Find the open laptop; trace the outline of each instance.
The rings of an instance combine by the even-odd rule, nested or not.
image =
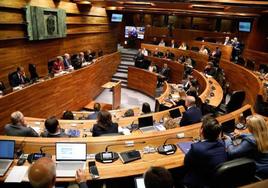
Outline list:
[[[0,140],[0,176],[4,176],[7,171],[11,165],[14,159],[14,158],[15,140]]]
[[[142,177],[136,177],[135,179],[134,177],[135,184],[135,188],[145,188],[144,178]]]
[[[158,131],[158,129],[154,126],[152,125],[154,124],[153,121],[153,116],[145,116],[147,117],[142,117],[138,118],[139,129],[143,132],[149,132]]]
[[[244,111],[243,112],[243,116],[246,120],[247,117],[252,115],[252,112],[250,107],[249,109],[248,109]]]
[[[56,176],[59,177],[75,177],[76,171],[76,170],[81,169],[85,169],[86,163],[86,157],[87,153],[86,148],[87,148],[86,143],[71,143],[60,142],[56,143]]]

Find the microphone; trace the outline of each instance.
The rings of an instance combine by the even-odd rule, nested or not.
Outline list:
[[[174,154],[175,153],[177,149],[176,145],[172,144],[166,144],[168,140],[175,139],[189,138],[193,138],[191,137],[186,137],[185,138],[184,133],[179,133],[174,137],[169,137],[165,140],[163,145],[159,146],[158,149],[157,148],[159,154],[168,155]]]
[[[123,143],[120,143],[110,144],[105,147],[105,152],[101,152],[96,154],[95,157],[96,161],[103,163],[111,163],[117,160],[119,157],[118,153],[109,151],[108,150],[109,147],[114,146],[124,145],[128,147],[134,146],[136,144],[142,144],[146,143],[145,141],[137,142],[131,141],[127,141]]]

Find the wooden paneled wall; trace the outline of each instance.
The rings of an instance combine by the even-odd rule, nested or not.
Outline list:
[[[117,48],[116,44],[117,40],[116,34],[116,28],[111,26],[108,19],[105,8],[95,7],[94,6],[87,10],[85,8],[77,6],[77,4],[66,1],[61,1],[57,4],[52,0],[11,0],[1,0],[0,5],[0,81],[4,81],[5,85],[8,86],[8,73],[15,71],[18,66],[23,66],[28,72],[28,64],[32,63],[36,64],[39,75],[42,76],[47,75],[47,62],[59,55],[62,55],[67,52],[71,54],[90,49],[94,51],[102,50],[105,54],[115,52]],[[23,7],[27,5],[54,8],[58,8],[65,9],[67,16],[66,20],[67,28],[67,37],[62,39],[55,39],[40,41],[28,41]]]

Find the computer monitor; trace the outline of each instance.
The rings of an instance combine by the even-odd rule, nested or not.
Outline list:
[[[176,109],[170,110],[169,113],[171,118],[176,118],[181,117],[181,114],[179,109],[178,108]]]
[[[243,112],[243,116],[246,120],[247,117],[252,115],[252,113],[251,108],[248,109]]]
[[[224,133],[229,134],[233,132],[234,132],[235,128],[235,119],[230,119],[232,120],[229,120],[225,122],[221,123],[222,131]]]
[[[111,18],[111,22],[122,22],[123,15],[121,14],[117,14],[113,13]]]
[[[242,32],[250,32],[251,30],[251,22],[245,21],[240,21],[239,24],[239,31]]]
[[[86,149],[87,146],[86,143],[71,143],[60,142],[56,143],[56,160],[59,161],[86,161],[87,150]]]
[[[145,188],[144,179],[143,177],[137,177],[134,179],[135,183],[135,188]]]
[[[148,116],[144,117],[138,118],[139,128],[143,127],[152,126],[153,124],[153,116]]]
[[[13,140],[0,140],[0,159],[14,159],[14,155],[15,141]]]

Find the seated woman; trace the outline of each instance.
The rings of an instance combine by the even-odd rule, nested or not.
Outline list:
[[[142,109],[142,114],[146,114],[151,113],[151,111],[150,104],[146,102],[144,104],[143,102]]]
[[[101,136],[102,134],[117,133],[118,133],[118,124],[112,122],[112,118],[111,114],[107,111],[100,111],[97,116],[97,124],[94,124],[92,131],[92,136]]]
[[[58,73],[64,70],[65,68],[64,69],[63,57],[59,56],[57,56],[56,60],[53,65],[52,72],[54,73]]]
[[[182,43],[179,47],[178,49],[183,50],[187,50],[187,46],[185,42],[182,42]]]
[[[208,50],[206,49],[204,45],[202,45],[199,51],[200,54],[208,55]]]
[[[175,128],[179,127],[178,123],[173,119],[171,118],[167,120],[166,120],[164,124],[164,126],[166,129],[166,130]]]
[[[241,134],[240,136],[242,140],[240,144],[238,145],[233,145],[233,143],[230,137],[226,136],[226,140],[225,141],[226,147],[228,154],[231,159],[241,157],[249,157],[254,159],[256,163],[256,173],[259,177],[264,178],[268,178],[268,131],[267,124],[264,119],[264,118],[259,115],[254,115],[247,118],[246,123],[248,129],[250,133],[248,134]]]

